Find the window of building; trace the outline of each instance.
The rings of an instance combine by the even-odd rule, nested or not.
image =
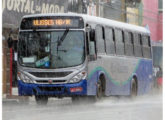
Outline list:
[[[162,12],[163,8],[163,0],[158,0],[158,4],[159,12]]]

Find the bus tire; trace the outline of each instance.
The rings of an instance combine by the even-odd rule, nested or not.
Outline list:
[[[72,98],[72,102],[73,104],[77,104],[79,101],[79,97],[77,96],[73,96],[75,97],[70,97]]]
[[[135,78],[132,78],[131,87],[131,93],[130,94],[131,98],[133,98],[137,96],[137,83]]]
[[[36,95],[35,98],[37,104],[40,105],[47,105],[48,101],[48,96]]]
[[[99,77],[98,83],[97,81],[97,86],[96,99],[99,100],[103,97],[103,86],[102,81]]]

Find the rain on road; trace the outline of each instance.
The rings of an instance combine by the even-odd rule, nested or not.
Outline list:
[[[160,94],[156,94],[154,95],[149,95],[139,96],[135,99],[131,99],[127,97],[107,97],[101,101],[94,103],[90,103],[84,102],[80,104],[73,104],[70,98],[59,99],[51,98],[48,103],[47,106],[37,106],[33,98],[30,99],[30,101],[29,105],[11,104],[3,104],[2,116],[3,120],[162,120],[162,108],[162,95]]]

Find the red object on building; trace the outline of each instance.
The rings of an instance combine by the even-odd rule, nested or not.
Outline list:
[[[158,22],[158,27],[157,25],[158,31],[157,29],[158,40],[163,40],[163,22]],[[159,21],[163,21],[163,13],[162,12],[158,14],[158,19]]]
[[[10,50],[10,97],[12,94],[12,70],[13,58],[13,51],[11,47]]]
[[[148,25],[151,33],[151,40],[156,41],[154,42],[158,41],[162,41],[163,39],[162,33],[163,31],[163,18],[162,11],[159,11],[158,4],[158,0],[142,0],[143,6],[143,26],[144,26]]]

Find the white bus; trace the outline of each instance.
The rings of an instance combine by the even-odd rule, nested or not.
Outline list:
[[[39,104],[46,104],[49,97],[72,97],[73,102],[74,101],[84,96],[93,96],[99,99],[104,96],[117,95],[131,95],[133,96],[146,93],[150,88],[152,81],[152,60],[150,38],[150,32],[145,28],[120,22],[97,17],[79,14],[38,14],[36,15],[29,15],[22,18],[19,31],[18,54],[18,80],[19,96],[31,96],[35,95],[36,101]]]

